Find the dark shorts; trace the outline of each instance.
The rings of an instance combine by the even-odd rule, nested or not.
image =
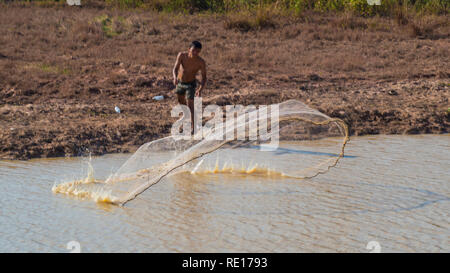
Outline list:
[[[196,88],[196,82],[195,80],[191,82],[179,82],[175,90],[177,94],[181,95],[185,95],[187,91],[187,98],[190,99],[194,99]]]

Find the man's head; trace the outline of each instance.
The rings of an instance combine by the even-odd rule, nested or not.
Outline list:
[[[194,56],[198,56],[201,51],[202,47],[202,44],[198,41],[193,41],[190,45],[189,49],[189,53],[193,54],[191,55]]]

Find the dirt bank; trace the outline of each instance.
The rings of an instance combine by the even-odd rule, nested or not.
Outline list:
[[[171,71],[177,52],[185,49],[191,40],[198,39],[204,43],[203,55],[208,65],[208,83],[204,93],[204,102],[219,104],[269,104],[295,98],[333,117],[340,117],[348,123],[352,135],[385,134],[448,133],[450,121],[450,71],[449,67],[450,29],[448,19],[436,16],[419,20],[420,31],[406,24],[399,24],[394,20],[379,18],[342,17],[310,14],[299,18],[273,18],[274,23],[263,29],[244,31],[232,27],[225,17],[200,15],[180,16],[144,12],[115,11],[87,8],[37,8],[1,7],[0,13],[0,158],[9,159],[80,155],[90,152],[97,154],[133,151],[143,143],[168,135],[175,118],[170,117],[170,108],[176,104],[171,79]],[[164,95],[166,99],[159,101],[151,100],[154,95]],[[123,109],[120,115],[113,110],[116,105]]]

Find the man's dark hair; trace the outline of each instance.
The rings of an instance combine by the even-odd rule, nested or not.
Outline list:
[[[202,44],[198,41],[194,41],[190,44],[190,48],[194,47],[195,48],[202,49]]]

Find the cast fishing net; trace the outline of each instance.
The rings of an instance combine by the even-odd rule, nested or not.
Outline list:
[[[185,138],[173,135],[144,144],[112,175],[104,182],[96,181],[92,176],[84,180],[65,183],[53,186],[53,191],[90,198],[100,201],[123,205],[166,177],[179,172],[188,172],[194,175],[221,173],[287,177],[298,178],[310,178],[325,172],[335,165],[344,154],[344,148],[348,138],[348,128],[342,120],[330,117],[296,100],[291,100],[265,107],[245,107],[233,113],[233,119],[215,113],[214,122],[206,122],[200,136]]]

